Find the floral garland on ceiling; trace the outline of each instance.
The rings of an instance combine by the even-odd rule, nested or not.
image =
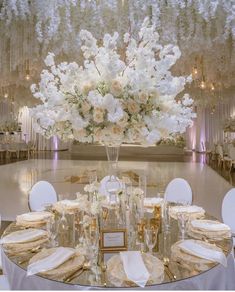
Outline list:
[[[98,24],[104,24],[105,21],[104,16],[115,11],[127,12],[125,8],[129,9],[130,24],[137,32],[141,23],[141,16],[151,13],[152,19],[157,29],[161,29],[162,23],[170,19],[165,19],[165,15],[172,16],[170,28],[176,27],[177,21],[181,27],[180,34],[180,40],[188,40],[188,36],[192,36],[196,34],[198,29],[200,30],[200,23],[195,28],[196,20],[199,16],[208,23],[212,20],[216,20],[220,13],[224,13],[224,25],[222,37],[225,40],[231,32],[233,39],[235,39],[235,29],[234,25],[235,17],[235,9],[233,0],[208,0],[204,1],[186,0],[170,0],[166,1],[150,0],[143,1],[141,0],[111,0],[99,1],[95,0],[91,1],[84,0],[80,1],[76,0],[30,0],[3,0],[0,16],[0,19],[6,21],[7,26],[17,20],[24,20],[36,17],[35,29],[39,42],[44,42],[48,43],[51,40],[56,39],[61,29],[68,33],[74,30],[73,23],[73,14],[78,12],[87,14],[90,9],[90,15],[94,16],[94,21],[90,21],[92,18],[88,20],[95,30],[98,19]],[[170,35],[168,30],[162,32],[163,37],[168,41],[176,40],[176,30]],[[124,24],[126,27],[127,19]]]
[[[170,0],[166,1],[152,0],[79,0],[30,0],[3,0],[0,9],[0,49],[2,53],[0,60],[0,86],[7,89],[13,84],[27,88],[32,80],[36,81],[42,68],[44,59],[49,51],[53,51],[55,55],[64,58],[65,53],[67,60],[77,60],[81,57],[77,53],[77,48],[80,44],[79,29],[87,29],[93,33],[97,39],[101,39],[104,28],[109,33],[116,31],[122,34],[129,30],[135,38],[144,18],[149,15],[158,32],[162,44],[170,43],[178,45],[182,53],[182,57],[174,69],[178,75],[185,75],[190,74],[197,55],[203,55],[205,60],[204,65],[204,72],[210,82],[220,83],[227,88],[235,84],[235,53],[234,49],[235,31],[235,6],[233,0]],[[26,78],[28,70],[30,74],[30,83]],[[124,44],[120,39],[119,48]],[[25,65],[30,62],[29,68]],[[213,47],[213,54],[210,52]]]
[[[56,65],[54,61],[54,54],[50,53],[45,60],[48,69],[42,71],[41,80],[38,85],[30,86],[34,96],[43,103],[31,109],[31,116],[36,119],[35,130],[49,138],[55,134],[64,140],[73,139],[83,142],[101,142],[105,144],[138,143],[145,145],[154,144],[163,138],[173,137],[177,133],[184,133],[187,127],[192,125],[192,120],[195,116],[191,108],[193,101],[187,94],[180,97],[179,95],[184,89],[185,84],[191,81],[191,77],[173,77],[170,70],[181,54],[178,47],[170,44],[163,46],[159,44],[159,36],[154,25],[150,26],[149,20],[145,18],[138,35],[138,39],[133,38],[129,33],[125,33],[123,39],[126,46],[125,52],[120,56],[117,45],[119,37],[118,33],[104,35],[102,45],[98,45],[97,41],[90,32],[82,29],[79,35],[82,42],[81,49],[84,58],[82,64],[64,62]]]

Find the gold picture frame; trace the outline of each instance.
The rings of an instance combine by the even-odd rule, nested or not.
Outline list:
[[[101,234],[100,249],[103,251],[123,251],[127,250],[127,230],[125,229],[103,229],[105,230],[101,230]]]

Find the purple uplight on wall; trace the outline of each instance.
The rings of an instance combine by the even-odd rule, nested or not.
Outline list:
[[[57,136],[53,136],[53,149],[57,151],[58,149],[58,140]]]

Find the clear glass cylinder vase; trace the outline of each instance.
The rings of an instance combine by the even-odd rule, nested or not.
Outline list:
[[[109,178],[107,182],[106,183],[106,190],[108,191],[109,195],[109,199],[110,203],[117,204],[118,202],[118,197],[117,195],[118,191],[121,187],[120,181],[119,180],[117,176],[117,171],[118,161],[119,155],[120,145],[111,146],[109,145],[105,145],[106,153],[108,162],[109,172]]]
[[[108,162],[111,163],[117,163],[119,158],[120,145],[114,146],[105,145],[106,153]]]

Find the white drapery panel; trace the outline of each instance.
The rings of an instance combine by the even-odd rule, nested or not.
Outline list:
[[[5,99],[0,102],[0,124],[4,124],[2,123],[13,121],[15,116],[14,114],[15,110],[14,103],[11,102],[7,99]]]
[[[22,136],[27,141],[25,142],[31,141],[35,144],[37,149],[40,150],[63,150],[68,149],[68,143],[65,143],[61,141],[55,136],[49,139],[47,139],[43,136],[35,132],[33,126],[33,119],[30,117],[29,112],[29,108],[26,106],[23,107],[19,109],[19,114],[18,119],[22,124]]]
[[[196,112],[197,110],[197,117],[192,128],[188,129],[187,134],[187,149],[194,149],[197,151],[203,151],[203,144],[208,148],[212,147],[214,143],[225,143],[225,134],[223,128],[225,120],[235,115],[235,95],[230,96],[230,97],[220,101],[215,107],[214,111],[209,107],[206,108],[202,107],[197,107]],[[235,133],[231,133],[230,136],[231,139],[235,137]]]

